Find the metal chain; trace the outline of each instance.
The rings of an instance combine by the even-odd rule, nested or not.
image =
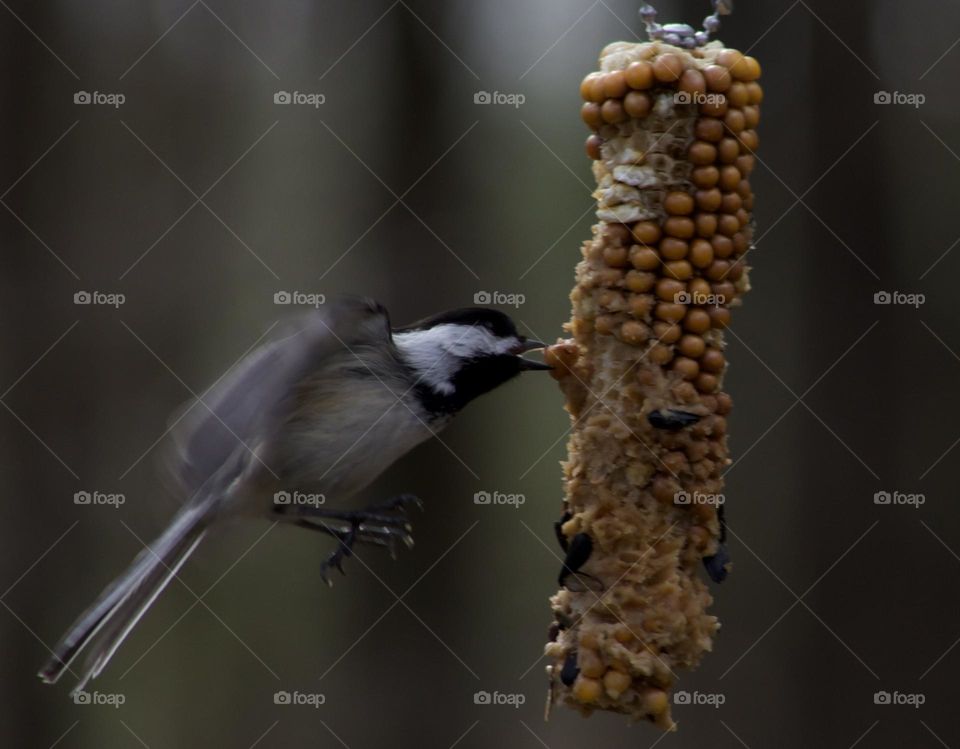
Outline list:
[[[650,3],[644,3],[639,12],[650,40],[661,41],[677,46],[692,48],[705,45],[709,40],[711,35],[718,31],[721,23],[720,18],[733,12],[733,0],[712,0],[714,13],[706,17],[703,22],[703,29],[698,31],[686,24],[672,23],[663,25],[656,23],[657,11]]]

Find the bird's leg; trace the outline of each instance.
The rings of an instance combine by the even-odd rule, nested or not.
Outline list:
[[[305,528],[323,533],[339,540],[343,539],[349,532],[341,527],[334,528],[326,524],[313,522],[303,519],[298,519],[294,521],[296,526]],[[380,534],[358,532],[354,542],[375,546],[390,547],[391,542]]]
[[[330,583],[326,573],[332,566],[343,573],[342,560],[351,555],[353,544],[359,542],[387,548],[395,559],[397,541],[401,542],[409,548],[413,546],[412,529],[407,517],[407,507],[411,505],[423,506],[421,502],[415,495],[403,494],[359,511],[350,511],[319,507],[315,505],[275,505],[275,512],[299,526],[319,531],[335,537],[339,544],[338,548],[323,565],[324,580]],[[328,520],[336,523],[335,528]]]
[[[338,541],[338,547],[321,565],[320,573],[321,577],[329,587],[333,587],[333,583],[328,574],[330,569],[334,568],[340,571],[341,575],[345,575],[342,565],[343,560],[352,555],[353,544],[357,539],[358,529],[359,525],[353,525],[348,531],[340,533],[334,532],[334,536]]]
[[[374,504],[363,510],[353,511],[335,509],[303,504],[275,505],[275,512],[292,518],[303,519],[327,519],[350,524],[359,523],[373,530],[378,526],[400,529],[409,532],[411,528],[407,518],[407,507],[411,505],[422,507],[422,500],[411,494],[402,494],[382,502]]]

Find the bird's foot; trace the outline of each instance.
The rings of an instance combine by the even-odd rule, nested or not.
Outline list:
[[[395,559],[398,542],[411,549],[413,545],[412,527],[408,518],[408,508],[412,506],[422,507],[422,501],[412,494],[402,494],[359,511],[345,511],[314,507],[300,507],[296,509],[299,525],[326,533],[337,539],[339,546],[322,565],[321,575],[326,583],[333,586],[328,572],[335,568],[345,575],[342,564],[344,559],[352,556],[354,543],[362,543],[386,548]]]

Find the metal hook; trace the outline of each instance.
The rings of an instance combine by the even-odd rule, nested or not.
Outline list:
[[[703,30],[697,31],[687,24],[667,24],[663,25],[656,23],[657,11],[650,3],[644,3],[640,8],[639,13],[643,21],[649,38],[653,41],[663,41],[672,45],[692,48],[705,45],[709,40],[711,35],[716,33],[720,27],[720,17],[730,15],[733,11],[733,0],[711,0],[715,12],[705,18],[703,24]]]

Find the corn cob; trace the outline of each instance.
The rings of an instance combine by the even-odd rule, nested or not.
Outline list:
[[[717,583],[726,576],[729,561],[724,546],[722,471],[729,464],[726,433],[732,398],[721,389],[726,364],[723,331],[750,282],[744,257],[751,245],[753,196],[748,178],[754,168],[762,94],[758,61],[714,41],[691,49],[660,41],[610,44],[601,55],[601,69],[582,82],[583,119],[593,131],[585,143],[597,183],[597,222],[577,267],[568,339],[547,350],[574,421],[564,466],[565,506],[556,534],[567,553],[559,592],[550,599],[555,617],[548,644],[550,699],[590,714],[595,709],[618,711],[672,730],[669,693],[680,669],[694,668],[711,645],[720,623],[706,611],[713,599],[698,572],[702,560]]]

